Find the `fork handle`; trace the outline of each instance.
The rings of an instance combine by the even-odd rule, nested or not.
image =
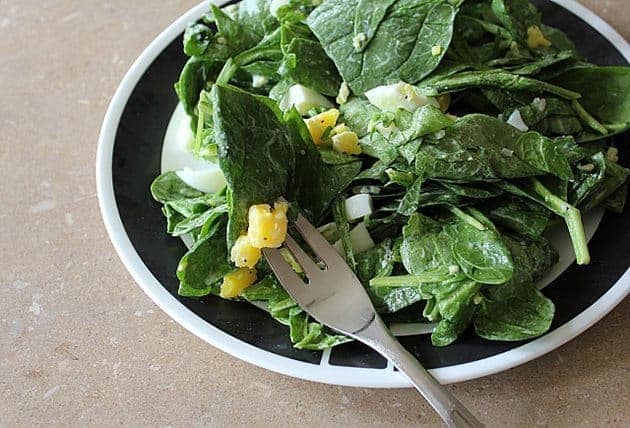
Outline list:
[[[358,340],[370,346],[386,358],[404,374],[408,377],[412,384],[440,416],[448,427],[480,427],[484,426],[467,408],[448,391],[420,364],[418,360],[401,345],[392,335],[378,315],[374,319],[367,328],[353,335]]]

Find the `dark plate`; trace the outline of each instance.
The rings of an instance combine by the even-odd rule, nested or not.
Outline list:
[[[320,364],[322,353],[296,350],[291,345],[286,327],[275,322],[264,312],[248,304],[227,301],[213,297],[196,300],[177,297],[178,281],[175,275],[178,262],[187,249],[180,240],[169,237],[165,232],[165,219],[149,192],[150,183],[160,172],[162,144],[169,120],[177,104],[173,86],[186,60],[181,47],[181,32],[186,22],[200,15],[198,7],[167,30],[151,45],[131,70],[113,101],[104,125],[99,148],[99,195],[106,225],[122,259],[140,284],[162,308],[184,325],[214,345],[258,365],[298,377],[332,383],[368,386],[402,386],[407,383],[390,368],[381,357],[362,345],[349,344],[333,349],[328,363]],[[463,380],[502,370],[536,357],[562,344],[598,320],[628,293],[628,278],[619,281],[626,271],[630,255],[630,209],[622,215],[606,214],[590,245],[593,263],[587,267],[572,266],[544,290],[555,303],[557,310],[551,330],[547,335],[532,342],[493,342],[482,339],[469,332],[453,345],[443,348],[433,348],[427,335],[401,338],[401,342],[428,368],[443,368],[433,372],[443,381]],[[623,65],[627,63],[619,49],[628,49],[623,45],[616,47],[603,35],[575,14],[550,1],[536,1],[547,23],[566,32],[590,61],[601,65]],[[246,353],[248,348],[237,341],[244,342],[269,353]],[[628,144],[619,144],[621,159],[628,161]],[[597,26],[612,39],[619,36],[608,27]],[[338,371],[345,367],[372,369],[367,372],[360,370]],[[293,362],[307,362],[307,366]],[[162,292],[166,289],[172,298]]]

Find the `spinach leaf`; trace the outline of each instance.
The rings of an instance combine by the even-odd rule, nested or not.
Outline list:
[[[355,41],[355,49],[358,51],[363,51],[373,38],[379,26],[385,17],[388,10],[397,0],[359,0],[356,9],[356,13],[354,19],[354,34],[353,41]]]
[[[218,145],[220,165],[228,185],[228,196],[229,218],[227,235],[228,245],[230,249],[238,237],[247,230],[247,218],[249,207],[256,204],[273,202],[285,194],[293,170],[294,160],[287,132],[279,113],[262,99],[232,87],[216,85],[212,88],[213,114],[216,141]]]
[[[177,276],[180,281],[178,294],[185,297],[201,297],[210,294],[217,294],[220,290],[220,280],[234,269],[228,261],[228,251],[224,237],[226,232],[226,219],[223,212],[222,215],[209,218],[205,226],[206,231],[199,237],[193,246],[181,260],[177,270]]]
[[[450,248],[450,243],[445,234],[442,233],[442,226],[437,222],[419,213],[416,213],[409,217],[409,221],[403,229],[403,242],[400,249],[402,262],[407,272],[413,275],[417,275],[440,268],[453,266],[457,265]]]
[[[368,100],[364,98],[352,97],[344,104],[340,106],[340,121],[345,124],[360,137],[364,137],[368,132],[372,118],[380,114],[380,110],[376,107],[370,104]]]
[[[493,70],[465,71],[445,78],[440,77],[429,79],[419,86],[419,91],[425,95],[432,96],[459,91],[470,88],[487,87],[496,88],[513,91],[528,91],[539,94],[548,93],[570,100],[579,99],[581,95],[577,92],[543,81],[523,76],[499,69]]]
[[[306,37],[293,37],[292,30],[285,24],[282,28],[282,49],[284,56],[282,67],[282,73],[294,82],[310,88],[324,95],[331,96],[336,96],[338,92],[342,82],[334,63],[327,56],[319,42]]]
[[[453,26],[457,9],[447,1],[437,0],[399,0],[388,8],[383,18],[379,20],[381,12],[374,12],[367,20],[381,22],[377,25],[369,25],[375,32],[370,41],[368,35],[355,37],[355,19],[365,22],[363,12],[358,12],[358,8],[363,3],[358,0],[328,0],[312,12],[306,22],[320,41],[328,55],[335,63],[341,75],[355,94],[361,94],[377,86],[394,81],[417,82],[432,72],[438,65],[448,49],[453,32]],[[441,51],[435,56],[432,52],[432,47],[439,47]]]
[[[570,204],[552,192],[541,182],[533,177],[528,180],[517,184],[502,182],[497,183],[502,189],[517,196],[533,200],[564,219],[572,241],[577,260],[577,264],[582,265],[586,265],[591,261],[583,225],[580,210]]]
[[[527,29],[533,25],[540,26],[541,22],[541,14],[533,4],[528,0],[492,0],[491,7],[496,17],[501,23],[511,34],[513,38],[523,43],[527,36]]]
[[[155,200],[164,204],[173,201],[191,199],[193,200],[204,196],[204,193],[189,186],[180,179],[176,172],[168,172],[161,175],[154,180],[151,186],[151,191],[152,195]]]
[[[207,88],[207,86],[216,76],[220,70],[221,64],[217,62],[197,57],[193,57],[188,60],[181,73],[179,80],[175,85],[175,91],[187,114],[193,117],[196,115],[195,109],[199,101],[200,94],[202,90]]]
[[[583,94],[580,100],[581,105],[605,126],[616,132],[630,128],[630,96],[627,89],[630,85],[630,67],[604,67],[589,65],[573,68],[562,74],[551,82],[556,82],[566,88]]]
[[[478,335],[489,340],[516,341],[524,340],[542,335],[549,330],[555,311],[554,304],[532,285],[528,283],[520,284],[513,283],[503,287],[501,296],[494,296],[490,299],[483,302],[474,319],[475,330]]]
[[[260,29],[252,27],[253,22],[246,22],[239,18],[234,19],[214,4],[211,4],[211,10],[217,30],[215,37],[215,43],[211,46],[216,47],[211,52],[205,51],[204,55],[209,56],[213,59],[220,59],[224,61],[238,53],[255,46],[261,39],[265,32],[259,32]]]
[[[571,167],[566,157],[551,140],[536,132],[527,132],[519,137],[514,146],[514,154],[519,158],[524,160],[532,166],[542,171],[555,175],[560,179],[569,181],[573,179],[573,175]]]
[[[451,250],[455,259],[462,270],[469,278],[479,283],[488,284],[502,284],[510,280],[513,274],[513,265],[510,253],[495,230],[489,229],[480,229],[465,222],[458,222],[447,227],[445,231],[451,242]]]
[[[420,203],[422,195],[422,190],[425,179],[419,176],[407,190],[405,195],[402,199],[398,208],[398,213],[409,216],[418,210]]]
[[[446,346],[454,342],[466,329],[470,325],[476,306],[474,302],[475,297],[479,291],[480,285],[474,281],[458,282],[436,289],[436,305],[439,312],[443,319],[437,325],[431,335],[431,341],[434,346]]]
[[[238,4],[238,13],[235,18],[239,22],[243,25],[251,29],[251,31],[257,34],[260,40],[265,34],[270,33],[278,24],[277,20],[271,15],[270,8],[271,0],[241,0]]]
[[[533,205],[517,199],[504,200],[488,210],[487,213],[491,220],[499,225],[507,228],[520,235],[533,239],[539,238],[545,230],[549,223],[550,217],[550,212],[539,206]]]
[[[445,129],[445,136],[439,139],[426,137],[424,144],[420,147],[416,156],[416,174],[434,178],[441,178],[474,181],[502,178],[511,178],[535,176],[548,170],[563,178],[571,175],[571,170],[566,158],[552,141],[536,133],[523,134],[508,124],[490,116],[474,114],[466,116]]]
[[[274,276],[267,276],[260,281],[244,290],[240,297],[250,302],[256,302],[281,301],[291,298]]]
[[[189,56],[200,56],[204,54],[208,47],[212,39],[213,35],[212,31],[209,26],[208,26],[203,23],[195,23],[186,28],[183,41],[184,45],[184,53]]]
[[[514,260],[515,270],[513,279],[508,283],[500,287],[490,287],[483,290],[484,298],[475,315],[474,321],[476,333],[487,339],[494,340],[523,340],[541,335],[549,329],[554,313],[554,304],[546,298],[532,285],[537,280],[552,266],[558,261],[558,254],[548,242],[544,240],[530,241],[504,236],[505,241],[509,248]]]
[[[256,96],[230,86],[216,85],[212,91],[215,136],[219,149],[219,160],[228,184],[228,205],[229,209],[228,244],[230,248],[238,237],[247,229],[247,215],[250,205],[274,202],[280,195],[296,203],[312,220],[318,220],[336,196],[349,185],[361,167],[360,162],[351,163],[329,167],[321,159],[299,114],[294,109],[283,118],[272,99]]]
[[[576,179],[569,190],[569,199],[572,204],[580,207],[583,211],[588,211],[598,206],[603,203],[621,187],[626,183],[630,174],[630,170],[606,159],[602,152],[598,152],[588,158],[589,162],[583,165],[581,170],[578,166]],[[587,166],[592,168],[592,170],[585,170]]]
[[[378,245],[355,256],[356,262],[356,274],[363,283],[369,283],[370,280],[377,277],[386,277],[392,274],[394,267],[394,254],[392,248],[392,240],[386,239]]]
[[[345,336],[329,333],[322,324],[314,322],[309,322],[310,317],[297,306],[295,306],[289,312],[289,318],[290,336],[295,348],[299,349],[318,350],[327,349],[351,341],[351,339]]]
[[[167,232],[175,236],[179,236],[183,234],[191,232],[199,228],[210,214],[208,212],[212,208],[218,207],[225,203],[225,198],[222,193],[216,194],[205,194],[189,186],[181,180],[175,172],[168,172],[156,178],[152,184],[151,191],[153,198],[164,205],[162,210],[167,220]]]
[[[217,218],[228,212],[227,205],[224,204],[214,208],[209,209],[202,213],[185,219],[177,223],[174,227],[171,233],[175,237],[184,235],[196,231],[200,229],[209,222],[213,222]]]

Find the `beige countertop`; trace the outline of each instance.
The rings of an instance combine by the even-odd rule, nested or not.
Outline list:
[[[229,356],[198,339],[171,320],[137,287],[118,259],[102,225],[95,192],[94,163],[98,131],[108,102],[121,78],[140,51],[169,23],[195,4],[197,0],[133,1],[60,0],[56,1],[0,0],[0,174],[0,397],[0,426],[63,425],[221,426],[230,425],[387,426],[440,425],[430,408],[410,390],[374,390],[339,387],[306,382],[265,371]],[[504,373],[448,387],[492,426],[584,426],[629,424],[630,350],[630,301],[626,300],[602,321],[575,340],[544,357]],[[630,38],[630,2],[626,0],[587,0],[587,4],[615,26],[626,38]]]

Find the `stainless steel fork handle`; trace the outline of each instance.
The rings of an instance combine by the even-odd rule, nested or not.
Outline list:
[[[460,402],[449,392],[419,363],[417,359],[404,348],[391,334],[378,315],[374,319],[365,329],[352,335],[358,340],[368,345],[380,353],[409,378],[413,385],[441,417],[448,427],[483,427],[484,425]]]

